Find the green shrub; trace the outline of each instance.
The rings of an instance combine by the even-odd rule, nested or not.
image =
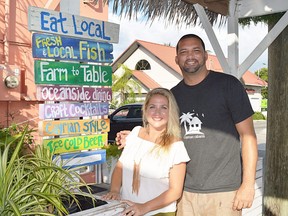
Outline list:
[[[15,150],[17,143],[19,140],[21,136],[19,135],[23,133],[24,136],[22,141],[21,141],[23,146],[22,147],[19,151],[19,156],[20,156],[24,155],[25,151],[26,148],[30,148],[30,144],[34,144],[34,138],[32,134],[35,130],[31,128],[30,129],[28,125],[21,126],[14,124],[9,127],[0,129],[0,150],[3,152],[9,142],[10,144],[8,154],[8,161],[9,161],[12,155]],[[22,132],[26,131],[25,132],[25,133]]]
[[[253,120],[265,120],[265,116],[260,112],[255,112],[253,115]]]
[[[115,144],[109,144],[104,146],[101,148],[106,150],[106,158],[109,159],[110,157],[119,158],[121,154],[123,149],[118,149],[118,146]]]
[[[38,145],[33,153],[24,155],[19,154],[27,137],[27,133],[29,133],[29,129],[26,127],[23,131],[12,136],[7,135],[7,140],[2,140],[2,147],[0,151],[0,215],[10,216],[15,215],[47,215],[54,216],[56,211],[58,215],[67,215],[68,212],[63,202],[63,197],[71,197],[77,203],[76,195],[78,194],[92,197],[91,194],[81,192],[80,188],[87,185],[76,180],[76,178],[80,178],[76,171],[72,169],[64,169],[61,165],[58,165],[53,161],[51,152],[42,145]],[[12,153],[8,158],[8,153],[11,152],[10,146],[15,146]]]

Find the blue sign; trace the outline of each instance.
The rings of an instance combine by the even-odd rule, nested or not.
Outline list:
[[[57,164],[63,164],[63,168],[69,168],[69,169],[82,166],[88,166],[100,164],[106,162],[106,150],[100,149],[99,150],[95,150],[84,152],[67,153],[65,154],[55,155],[53,156],[54,162],[55,160]]]
[[[54,35],[42,34],[34,33],[32,37],[32,54],[34,58],[40,58],[62,60],[66,60],[88,62],[109,63],[113,62],[113,45],[105,42],[101,42],[91,41],[83,39],[71,38],[58,35]]]

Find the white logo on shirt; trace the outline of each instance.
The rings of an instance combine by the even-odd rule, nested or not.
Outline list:
[[[180,117],[180,125],[183,125],[185,130],[185,134],[183,138],[185,139],[200,138],[205,138],[205,134],[201,132],[202,121],[198,118],[198,114],[187,112],[189,113],[183,113]],[[202,117],[204,117],[204,114],[202,114]]]

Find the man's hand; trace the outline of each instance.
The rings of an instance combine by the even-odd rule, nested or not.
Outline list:
[[[117,145],[118,145],[118,149],[121,149],[125,147],[126,143],[126,138],[129,134],[132,131],[126,130],[122,131],[121,131],[117,133],[115,140]]]
[[[255,190],[254,185],[246,186],[245,186],[242,184],[238,190],[235,196],[233,204],[233,210],[240,210],[245,208],[249,208],[252,206],[254,198],[255,192]]]

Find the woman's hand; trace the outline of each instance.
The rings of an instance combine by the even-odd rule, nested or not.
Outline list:
[[[141,216],[145,214],[146,213],[147,213],[145,209],[145,204],[136,203],[126,200],[122,200],[121,203],[125,203],[129,206],[121,213],[121,215],[126,216]]]
[[[101,197],[101,199],[106,200],[120,200],[121,198],[120,193],[116,192],[111,192],[113,191],[109,192]]]

